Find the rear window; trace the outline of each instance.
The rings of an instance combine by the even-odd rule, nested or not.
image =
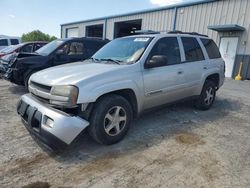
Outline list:
[[[8,46],[8,40],[6,39],[0,39],[0,46]]]
[[[210,59],[222,58],[221,57],[221,55],[217,46],[213,40],[209,39],[201,39],[202,42],[206,49],[208,55]]]
[[[191,62],[204,60],[204,56],[201,48],[197,40],[195,39],[197,38],[189,37],[181,37],[185,53],[186,58],[186,62]]]
[[[20,43],[19,42],[18,39],[10,39],[11,45],[15,45]]]

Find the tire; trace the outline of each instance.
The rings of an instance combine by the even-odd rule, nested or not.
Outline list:
[[[124,98],[118,95],[111,94],[103,97],[97,101],[94,107],[90,117],[90,125],[88,131],[91,137],[97,142],[105,145],[109,145],[114,144],[118,142],[124,138],[128,131],[133,117],[132,113],[132,109],[130,103]]]
[[[216,95],[216,87],[214,82],[208,80],[206,81],[205,82],[202,91],[199,97],[196,101],[195,103],[195,107],[200,110],[205,110],[203,111],[210,109],[214,102]]]
[[[24,75],[24,85],[27,90],[28,90],[28,83],[30,76],[34,73],[36,72],[34,71],[30,71],[32,72],[27,71]]]

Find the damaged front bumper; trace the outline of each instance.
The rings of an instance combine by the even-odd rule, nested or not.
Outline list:
[[[77,116],[72,116],[62,111],[53,108],[40,102],[30,94],[27,94],[22,96],[17,106],[17,112],[22,118],[24,124],[29,131],[53,149],[65,147],[69,145],[89,124],[89,122]]]

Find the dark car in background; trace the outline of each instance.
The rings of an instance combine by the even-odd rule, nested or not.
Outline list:
[[[27,89],[29,77],[36,72],[50,67],[64,64],[78,61],[82,61],[89,58],[97,51],[103,46],[109,42],[109,40],[103,40],[99,38],[84,37],[82,38],[70,38],[54,40],[41,48],[34,53],[21,53],[13,60],[9,63],[7,68],[5,68],[5,71],[1,73],[1,77],[14,83],[20,85],[24,85]]]
[[[8,68],[8,64],[12,61],[21,53],[32,53],[39,49],[48,43],[49,42],[39,41],[34,41],[32,42],[27,42],[15,45],[12,45],[5,48],[1,50],[0,51],[0,74],[5,72],[7,69]]]

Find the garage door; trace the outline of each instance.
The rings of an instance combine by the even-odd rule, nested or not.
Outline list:
[[[67,38],[72,37],[79,37],[79,28],[69,28],[67,29],[67,33],[66,37],[69,37]]]

